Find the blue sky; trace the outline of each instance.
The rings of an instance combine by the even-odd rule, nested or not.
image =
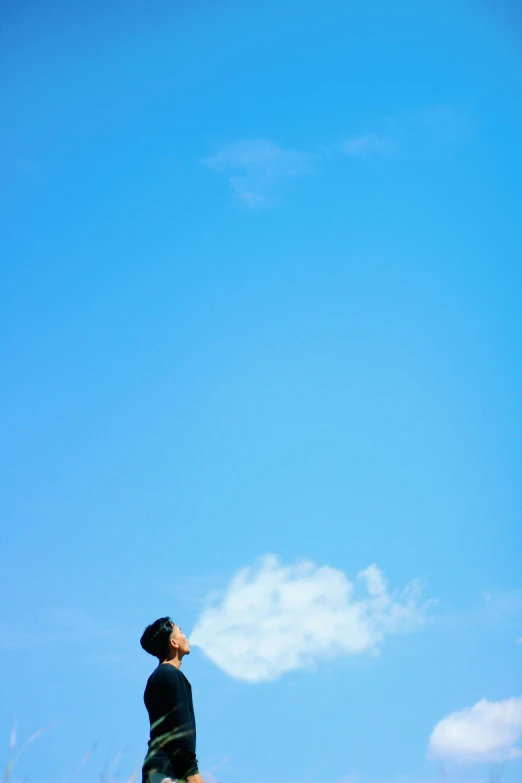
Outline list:
[[[143,760],[149,732],[142,691],[155,662],[138,645],[144,626],[170,613],[195,642],[182,668],[192,682],[198,727],[198,755],[207,783],[407,783],[520,780],[522,739],[521,410],[522,17],[514,2],[367,2],[267,0],[263,3],[83,2],[4,3],[1,39],[1,275],[2,545],[0,655],[2,674],[0,725],[5,750],[16,717],[18,747],[41,727],[53,726],[25,749],[11,779],[39,783],[127,779]]]

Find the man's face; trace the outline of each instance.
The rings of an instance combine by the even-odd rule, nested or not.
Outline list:
[[[171,646],[174,641],[176,646],[179,649],[180,655],[184,655],[190,653],[190,646],[189,642],[187,638],[180,627],[173,623],[172,627],[173,627],[172,633],[170,638]]]

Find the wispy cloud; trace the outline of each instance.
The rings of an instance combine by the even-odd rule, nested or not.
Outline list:
[[[447,778],[446,774],[428,777],[422,777],[407,775],[403,773],[394,774],[389,777],[369,778],[363,774],[359,773],[353,773],[331,783],[442,783]],[[490,776],[489,778],[472,776],[472,777],[466,776],[465,783],[491,783],[495,783],[495,779]],[[461,775],[452,783],[463,783],[465,782]]]
[[[516,636],[520,628],[520,621],[522,617],[522,591],[517,589],[505,590],[494,589],[481,594],[476,605],[466,610],[456,610],[449,608],[437,614],[436,623],[447,631],[457,630],[461,632],[464,628],[490,628],[491,630],[509,626],[513,628],[513,635]]]
[[[500,783],[501,778],[491,775],[479,777],[475,774],[470,775],[469,771],[463,776],[463,769],[459,770],[460,774],[456,777],[448,777],[448,770],[443,769],[441,774],[429,777],[423,777],[408,775],[403,773],[399,773],[389,777],[381,777],[371,779],[362,774],[349,775],[339,781],[335,781],[335,783],[363,783],[443,783],[446,781],[453,783]]]
[[[265,138],[244,139],[224,147],[214,155],[203,159],[199,162],[209,169],[225,176],[237,202],[254,209],[277,205],[281,200],[281,193],[289,181],[310,173],[340,154],[351,158],[369,159],[378,157],[400,159],[431,157],[447,154],[457,150],[474,134],[475,123],[469,111],[464,108],[455,106],[437,106],[423,109],[385,119],[380,123],[380,127],[349,136],[336,144],[320,147],[318,152],[282,148],[273,141]]]
[[[522,751],[515,745],[522,735],[522,698],[511,698],[503,701],[493,702],[483,699],[471,707],[449,714],[435,725],[429,741],[429,755],[434,758],[441,758],[461,763],[490,762],[499,762],[521,757]]]
[[[389,593],[382,573],[374,564],[361,571],[353,584],[341,570],[307,561],[288,566],[282,565],[275,555],[267,555],[254,566],[241,569],[232,579],[223,594],[213,598],[196,623],[190,640],[193,644],[199,646],[212,661],[231,676],[244,681],[256,682],[275,679],[287,671],[311,667],[325,657],[370,653],[378,654],[381,642],[387,635],[410,629],[423,621],[428,602],[419,605],[420,584],[415,580],[401,592]]]
[[[283,149],[270,140],[261,138],[240,141],[225,147],[214,156],[204,159],[200,162],[209,168],[226,176],[237,200],[252,208],[266,207],[278,202],[280,188],[288,180],[310,173],[317,157],[310,153],[291,149]]]
[[[339,145],[341,152],[352,157],[364,157],[375,156],[404,158],[429,156],[452,153],[472,137],[475,129],[475,123],[469,111],[461,107],[447,105],[422,109],[384,120],[380,129],[350,137]]]
[[[354,157],[363,157],[371,154],[388,155],[392,155],[396,150],[395,143],[390,139],[375,133],[368,133],[352,137],[340,145],[341,151],[347,155]]]

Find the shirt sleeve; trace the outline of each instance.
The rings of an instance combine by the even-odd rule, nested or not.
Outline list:
[[[169,757],[177,776],[182,779],[198,773],[198,768],[196,756],[196,742],[195,725],[191,694],[182,674],[174,669],[167,674],[163,687],[164,691],[165,719],[163,724],[161,745]]]

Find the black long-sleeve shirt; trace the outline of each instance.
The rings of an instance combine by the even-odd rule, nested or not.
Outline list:
[[[170,663],[161,663],[148,678],[144,694],[144,702],[149,715],[150,725],[150,738],[148,744],[149,750],[143,764],[142,781],[146,783],[148,773],[155,771],[163,773],[168,777],[184,780],[189,776],[197,774],[198,770],[196,755],[196,729],[191,686],[184,674]]]

